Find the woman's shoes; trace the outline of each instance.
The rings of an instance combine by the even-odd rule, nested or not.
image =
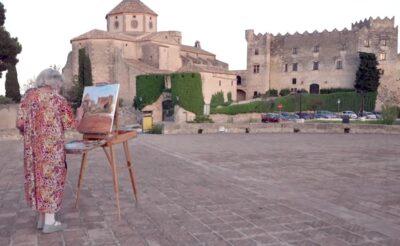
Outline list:
[[[43,229],[43,233],[47,234],[56,232],[65,230],[67,227],[67,225],[65,224],[61,224],[60,222],[56,221],[55,223],[51,225],[45,224],[44,223]]]

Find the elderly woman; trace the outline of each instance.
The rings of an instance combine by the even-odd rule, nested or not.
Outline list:
[[[66,160],[66,156],[64,148],[64,133],[67,128],[75,128],[79,123],[82,117],[83,111],[79,108],[75,119],[73,115],[73,112],[66,99],[62,97],[59,93],[63,81],[60,73],[53,69],[47,69],[42,71],[36,80],[35,88],[27,91],[24,96],[21,102],[18,114],[17,127],[23,135],[24,141],[24,163],[25,185],[25,193],[28,204],[32,209],[38,212],[38,218],[37,229],[43,229],[43,233],[50,233],[63,230],[66,226],[55,220],[55,213],[59,211],[62,201],[67,171]]]

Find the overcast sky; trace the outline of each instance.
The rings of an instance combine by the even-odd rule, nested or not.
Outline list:
[[[254,29],[256,33],[289,33],[319,30],[319,31],[336,29],[350,28],[352,23],[371,16],[375,17],[396,16],[396,26],[400,20],[400,0],[394,0],[283,0],[279,1],[257,0],[236,1],[232,0],[143,0],[143,2],[159,14],[158,27],[159,31],[172,30],[181,31],[183,36],[183,43],[193,45],[196,40],[201,41],[202,48],[216,54],[218,59],[230,64],[230,69],[246,69],[246,52],[245,29]],[[63,68],[65,64],[68,53],[71,49],[70,39],[93,29],[106,29],[105,15],[122,0],[38,0],[34,1],[20,0],[0,0],[7,10],[5,26],[12,35],[18,37],[24,51],[19,55],[18,72],[21,87],[30,79],[36,76],[42,70],[54,64]],[[0,83],[0,94],[4,94],[4,81],[5,73]]]

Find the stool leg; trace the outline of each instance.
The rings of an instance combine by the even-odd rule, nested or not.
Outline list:
[[[79,177],[77,191],[77,195],[76,199],[75,208],[77,208],[80,195],[80,190],[82,185],[83,177],[87,164],[87,152],[83,153]]]
[[[129,148],[128,142],[125,142],[123,143],[125,155],[127,163],[127,166],[129,170],[130,178],[134,194],[136,202],[138,202],[137,186],[136,181],[134,168],[132,164],[132,160]]]
[[[109,146],[110,150],[110,154],[111,164],[113,176],[114,186],[114,190],[116,197],[116,201],[117,205],[118,213],[119,220],[121,220],[120,204],[119,199],[119,183],[118,179],[117,166],[116,164],[114,151],[112,145]]]

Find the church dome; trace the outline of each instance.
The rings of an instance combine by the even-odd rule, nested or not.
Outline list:
[[[148,14],[152,15],[157,16],[157,13],[156,13],[139,0],[124,0],[119,4],[112,10],[108,13],[106,17],[110,15],[121,14],[129,13],[134,14]]]

